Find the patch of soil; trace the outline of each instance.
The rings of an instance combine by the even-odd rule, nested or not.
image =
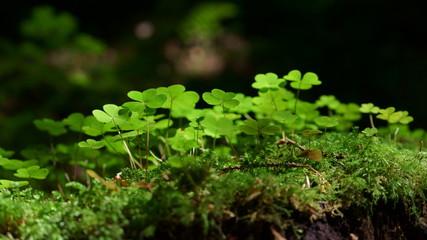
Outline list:
[[[300,227],[305,230],[302,239],[307,240],[340,240],[342,239],[357,240],[418,240],[427,239],[427,227],[422,225],[420,222],[423,218],[416,219],[410,216],[404,209],[403,205],[390,205],[382,204],[373,209],[373,214],[369,217],[357,209],[349,209],[343,212],[344,217],[333,217],[329,215],[323,218],[310,223],[301,223]],[[287,239],[294,239],[293,236]]]
[[[294,240],[300,239],[307,240],[420,240],[427,239],[427,206],[422,217],[416,218],[410,216],[402,205],[379,204],[373,211],[373,214],[368,218],[366,212],[356,208],[353,208],[343,211],[344,216],[340,217],[328,215],[320,219],[314,221],[310,221],[306,218],[294,219],[294,226],[304,231],[299,237],[293,231],[281,232],[268,224],[258,223],[245,225],[239,224],[233,226],[233,223],[224,228],[225,239],[255,239]]]

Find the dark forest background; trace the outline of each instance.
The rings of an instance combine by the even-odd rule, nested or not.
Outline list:
[[[131,90],[139,90],[178,83],[184,84],[189,89],[200,93],[216,88],[253,95],[257,93],[250,86],[256,73],[274,72],[282,76],[295,69],[317,73],[324,84],[302,93],[301,99],[313,101],[323,94],[333,94],[342,102],[366,103],[371,102],[382,108],[393,106],[398,110],[407,110],[415,119],[411,127],[427,129],[426,97],[427,67],[427,16],[423,7],[416,1],[329,0],[297,1],[276,0],[254,1],[228,1],[152,0],[152,1],[12,1],[1,3],[0,13],[0,146],[7,149],[19,149],[30,143],[45,142],[45,136],[34,128],[33,120],[39,118],[53,118],[59,120],[77,111],[87,114],[107,103],[120,104],[126,100],[126,93]]]

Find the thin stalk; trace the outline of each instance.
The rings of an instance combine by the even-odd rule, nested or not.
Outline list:
[[[148,117],[146,117],[146,157],[145,161],[146,160],[145,164],[146,174],[146,182],[148,179],[148,163],[149,147],[149,126]]]
[[[275,104],[274,98],[270,89],[269,91],[271,99],[272,102],[275,110],[277,111],[278,110],[277,107],[276,102]]]
[[[93,157],[94,159],[94,163],[95,161],[97,171],[101,173],[102,177],[104,175],[99,166],[98,161],[95,154],[94,149],[91,147],[90,149]]]
[[[123,145],[123,146],[125,150],[128,154],[130,163],[132,168],[135,169],[136,169],[136,165],[139,165],[139,163],[134,159],[130,150],[124,138],[123,137],[119,127],[118,127],[113,118],[113,123],[117,129],[119,135],[122,141]],[[141,168],[143,167],[141,166],[140,166]]]
[[[169,157],[171,156],[171,152],[168,142],[169,129],[171,118],[171,113],[173,102],[171,98],[171,105],[169,110],[169,114],[167,124],[166,137],[165,141],[165,145],[166,151]]]
[[[139,162],[141,166],[143,165],[142,160],[141,144],[141,136],[139,134],[139,129],[137,129],[138,143],[138,150],[139,158]]]
[[[238,157],[238,155],[233,145],[228,137],[229,136],[225,136],[225,138],[227,142],[230,146],[236,158]]]
[[[371,113],[369,113],[370,123],[371,124],[371,128],[376,128],[374,124],[373,117]]]
[[[297,104],[299,99],[300,91],[301,82],[300,80],[299,87],[297,90],[297,94],[294,106],[294,114],[296,114]]]

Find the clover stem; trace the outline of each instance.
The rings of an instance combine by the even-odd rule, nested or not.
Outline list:
[[[169,157],[171,156],[171,152],[168,141],[169,132],[169,128],[171,119],[171,113],[173,102],[171,98],[171,104],[168,117],[167,126],[166,136],[165,141],[165,145],[166,151]]]
[[[294,106],[294,111],[293,111],[296,116],[296,114],[297,104],[299,99],[300,91],[300,89],[297,89],[297,94]]]
[[[99,166],[98,161],[95,154],[94,150],[91,146],[90,148],[91,152],[95,162],[97,171],[100,172],[103,176],[103,172],[101,173],[101,170]]]
[[[229,136],[225,136],[225,138],[227,142],[230,146],[236,158],[238,157],[238,155],[233,145],[228,137]]]
[[[148,162],[149,146],[149,124],[148,117],[144,118],[146,119],[146,157],[145,168],[146,172],[145,176],[146,181],[148,181]]]
[[[143,165],[142,160],[141,144],[141,137],[139,133],[139,129],[137,129],[138,141],[138,147],[139,161],[141,166]]]
[[[371,126],[371,128],[374,128],[372,129],[376,128],[374,124],[373,117],[371,113],[369,113],[369,117]],[[378,133],[373,134],[377,137],[378,137]]]
[[[399,131],[399,127],[397,127],[394,133],[394,140],[396,146],[397,144],[397,135]]]
[[[270,94],[271,99],[275,110],[277,111],[278,110],[277,107],[276,102],[275,104],[274,98],[272,94],[271,90],[268,90]]]

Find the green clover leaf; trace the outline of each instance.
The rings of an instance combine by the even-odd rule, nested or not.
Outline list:
[[[46,131],[51,135],[54,136],[58,136],[66,133],[67,131],[65,127],[64,128],[64,123],[60,121],[56,121],[49,119],[43,118],[45,119],[40,120],[38,119],[34,121],[34,123],[39,130]]]
[[[267,73],[265,74],[257,74],[255,77],[255,81],[252,85],[253,88],[258,89],[262,92],[266,92],[270,90],[273,91],[277,90],[282,87],[285,86],[286,82],[284,79],[278,78],[277,74],[271,73]]]
[[[0,166],[7,170],[15,170],[31,166],[38,164],[38,160],[29,160],[23,161],[21,160],[9,159],[1,157],[0,158]]]
[[[77,132],[81,132],[85,118],[83,114],[79,113],[72,113],[66,118],[62,120],[63,123],[68,126],[70,130]]]
[[[120,125],[126,122],[125,118],[120,113],[120,112],[123,108],[113,104],[107,104],[102,107],[104,111],[100,110],[97,109],[92,111],[92,113],[98,121],[104,123],[108,123],[112,122],[116,125]]]
[[[372,103],[364,103],[366,104],[362,104],[360,108],[359,107],[360,112],[365,113],[378,114],[380,109]]]
[[[335,96],[331,95],[323,95],[314,103],[319,107],[323,107],[327,106],[330,109],[336,109],[340,104],[340,103],[336,98]]]
[[[309,72],[305,73],[303,77],[301,79],[301,72],[298,70],[293,70],[283,77],[286,80],[291,81],[291,84],[290,84],[292,88],[302,90],[306,90],[311,89],[313,85],[319,85],[323,82],[319,81],[318,77],[315,73],[311,72]]]
[[[179,151],[185,151],[189,150],[193,148],[199,147],[197,140],[185,132],[189,129],[177,129],[176,133],[174,137],[168,138],[170,144],[172,148],[173,149]]]
[[[249,135],[259,135],[263,134],[268,135],[273,135],[279,132],[280,128],[274,125],[270,125],[270,121],[266,119],[255,120],[251,119],[248,119],[243,121],[243,125],[239,126],[240,131],[241,131]]]
[[[328,128],[334,127],[338,125],[339,123],[336,119],[331,117],[326,116],[322,116],[314,119],[315,123],[321,127]]]
[[[236,126],[234,125],[232,120],[228,118],[222,118],[218,119],[213,116],[209,115],[204,118],[204,120],[200,122],[201,126],[205,128],[202,130],[206,133],[205,134],[214,138],[218,138],[221,136],[229,136],[233,134],[236,130]]]
[[[380,109],[379,112],[381,114],[377,115],[377,118],[388,121],[391,115],[395,112],[395,108],[393,107],[389,107],[385,109]]]
[[[210,104],[211,105],[220,105],[223,107],[229,108],[233,108],[239,105],[239,101],[233,98],[237,95],[236,94],[232,92],[225,92],[222,90],[218,89],[214,89],[210,92],[207,92],[203,93],[202,97],[206,103]]]
[[[20,178],[30,178],[39,179],[41,180],[46,178],[49,172],[49,170],[45,168],[40,168],[40,167],[36,165],[37,166],[33,166],[26,168],[22,168],[17,170],[17,171],[18,172],[13,175]]]
[[[15,188],[25,186],[29,184],[29,182],[27,181],[14,181],[2,179],[0,179],[0,189],[9,188]]]
[[[157,109],[155,108],[160,108],[166,102],[167,98],[168,97],[164,94],[159,94],[157,90],[155,89],[148,89],[142,92],[136,91],[131,91],[128,93],[128,97],[141,103],[147,107]]]
[[[171,109],[172,107],[175,108],[182,108],[186,109],[190,108],[194,108],[196,104],[199,100],[200,98],[198,94],[196,92],[192,91],[185,91],[185,87],[183,85],[177,84],[176,85],[172,85],[168,87],[163,87],[157,88],[158,92],[167,96],[167,98],[162,107],[163,108]]]
[[[105,147],[104,146],[103,142],[94,140],[92,139],[87,139],[86,141],[82,141],[78,143],[78,146],[82,148],[99,149],[103,147]]]
[[[273,114],[273,119],[283,124],[286,124],[284,123],[290,124],[294,122],[298,117],[290,112],[292,111],[278,111]]]
[[[378,133],[378,129],[376,128],[366,128],[361,132],[364,133],[366,136],[371,137]]]

